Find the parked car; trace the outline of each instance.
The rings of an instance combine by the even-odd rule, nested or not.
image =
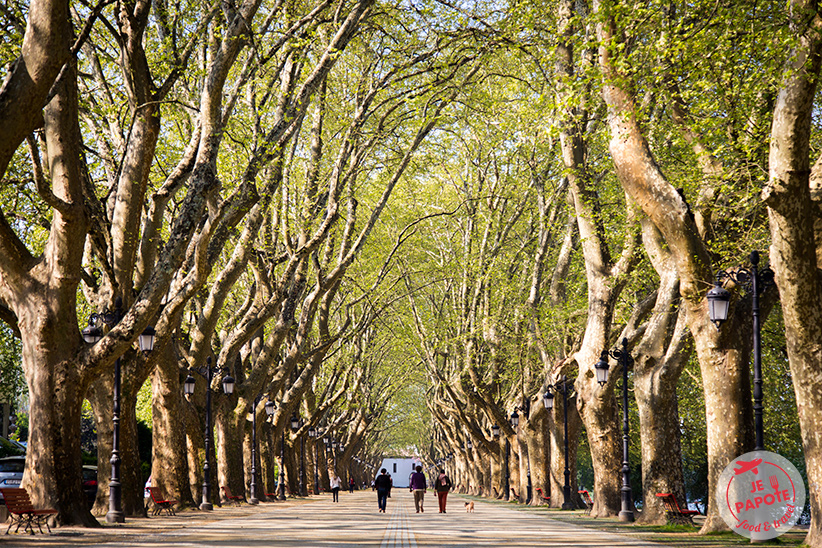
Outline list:
[[[13,487],[19,487],[22,479],[25,466],[25,456],[14,456],[10,457],[0,458],[0,488]],[[0,501],[3,500],[1,493],[0,495]]]
[[[85,465],[82,468],[82,476],[83,480],[82,487],[88,501],[89,507],[93,506],[96,496],[98,488],[97,475],[97,466]]]
[[[1,436],[0,437],[0,458],[12,456],[25,456],[26,452],[26,447],[23,443],[13,440],[7,439]]]

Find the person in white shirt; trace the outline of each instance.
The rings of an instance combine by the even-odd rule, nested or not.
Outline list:
[[[332,472],[330,479],[330,485],[333,497],[332,502],[339,502],[339,497],[338,497],[341,486],[341,480],[336,474]]]

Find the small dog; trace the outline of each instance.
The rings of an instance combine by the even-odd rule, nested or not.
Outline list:
[[[474,511],[474,501],[464,502],[465,508],[467,513],[473,513]]]

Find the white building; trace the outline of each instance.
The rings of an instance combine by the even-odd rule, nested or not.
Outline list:
[[[409,487],[409,479],[411,474],[417,465],[422,465],[422,461],[417,458],[385,458],[377,471],[378,476],[382,468],[385,468],[387,472],[392,478],[394,487],[398,487],[405,488]]]

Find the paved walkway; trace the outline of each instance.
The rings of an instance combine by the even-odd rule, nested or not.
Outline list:
[[[394,489],[386,514],[377,513],[376,494],[370,491],[340,494],[340,503],[334,504],[327,494],[307,500],[262,504],[257,507],[250,506],[217,508],[211,513],[188,511],[173,517],[152,517],[148,519],[127,519],[126,524],[109,526],[100,529],[68,528],[53,529],[53,535],[16,535],[0,536],[0,548],[99,546],[109,548],[132,547],[208,547],[231,548],[237,547],[364,548],[464,548],[491,547],[520,548],[543,547],[586,547],[660,546],[626,537],[592,530],[552,520],[539,513],[518,511],[495,504],[475,502],[475,513],[466,513],[463,502],[456,496],[449,496],[448,514],[439,514],[435,495],[431,491],[426,495],[425,512],[416,515],[412,496],[406,490]]]

